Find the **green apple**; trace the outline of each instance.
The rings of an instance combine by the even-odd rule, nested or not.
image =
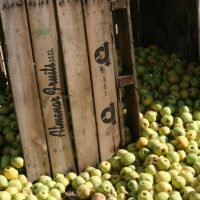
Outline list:
[[[117,154],[115,155],[120,157],[124,154],[129,152],[125,149],[118,149],[116,153]]]
[[[154,154],[149,154],[151,155],[147,156],[146,160],[145,158],[144,166],[147,166],[151,164],[156,164],[159,158],[158,156]]]
[[[0,191],[5,190],[7,188],[8,184],[8,182],[5,176],[1,175],[0,176]]]
[[[55,188],[59,190],[61,194],[65,193],[65,186],[61,183],[57,183],[54,185],[54,189]]]
[[[186,183],[186,180],[181,176],[177,176],[173,178],[171,182],[173,187],[177,189],[183,189],[181,188],[185,187]]]
[[[120,171],[122,168],[123,167],[121,163],[121,158],[119,156],[115,156],[111,158],[110,161],[111,166],[114,171]]]
[[[154,131],[158,131],[159,129],[159,124],[156,122],[152,122],[149,124],[149,128],[153,129]]]
[[[66,178],[65,177],[58,177],[54,179],[54,180],[56,183],[62,183],[64,185],[64,187],[67,187],[69,185],[69,180]],[[84,174],[88,173],[88,180],[89,180],[89,173],[88,172],[84,172]],[[80,175],[79,176],[82,177],[83,175],[80,173]],[[82,175],[82,176],[81,175]]]
[[[111,164],[110,163],[106,161],[102,161],[98,166],[98,167],[104,175],[104,173],[109,173],[111,170]]]
[[[77,189],[78,187],[86,182],[85,179],[80,176],[78,176],[72,181],[72,185],[74,189]]]
[[[145,167],[145,173],[155,176],[157,174],[157,170],[155,166],[152,164],[151,164]]]
[[[179,174],[179,176],[182,176],[186,181],[186,185],[191,185],[192,181],[193,183],[194,175],[192,174],[193,173],[188,170],[182,170]]]
[[[169,127],[165,126],[161,127],[159,129],[159,134],[162,135],[169,135],[170,133],[171,132]]]
[[[121,176],[118,174],[112,174],[111,177],[110,182],[114,185],[115,185],[120,181],[122,180]]]
[[[171,179],[179,175],[179,171],[178,171],[174,169],[171,169],[168,171],[171,177]]]
[[[140,137],[137,142],[136,145],[137,148],[139,149],[143,147],[147,146],[148,142],[148,139],[145,137]]]
[[[97,176],[101,177],[102,173],[101,170],[97,169],[92,169],[90,172],[90,176]]]
[[[48,196],[48,191],[44,190],[40,190],[36,195],[38,199],[42,199],[42,200],[47,198]]]
[[[160,156],[158,160],[157,159],[156,167],[161,171],[165,171],[169,169],[170,165],[170,161],[166,158],[164,156]]]
[[[182,198],[179,192],[177,191],[172,191],[172,192],[169,197],[169,200],[182,200]]]
[[[155,189],[157,193],[162,192],[171,193],[172,191],[172,186],[167,182],[158,182],[155,187]]]
[[[144,173],[140,173],[139,179],[139,183],[141,181],[148,181],[153,183],[154,177],[150,174]]]
[[[21,191],[23,186],[22,186],[21,182],[17,179],[13,179],[14,180],[10,180],[8,183],[8,186],[12,187],[16,187],[19,193]]]
[[[171,180],[171,176],[169,172],[163,171],[158,171],[155,177],[155,179],[156,183],[161,182],[170,182]]]
[[[189,194],[191,192],[195,192],[194,188],[193,188],[189,186],[186,186],[182,188],[180,192],[180,193],[183,198],[183,200],[188,200]]]
[[[179,149],[185,149],[189,144],[189,143],[188,139],[184,136],[178,136],[177,138],[176,136],[175,143],[176,147]]]
[[[146,128],[142,130],[144,131],[141,132],[141,136],[146,137],[144,138],[150,139],[157,138],[158,137],[158,133],[152,129],[150,128]]]
[[[186,132],[186,136],[189,141],[192,141],[196,139],[197,135],[197,131],[195,130],[189,130]]]
[[[153,150],[155,147],[160,145],[160,142],[158,138],[154,139],[150,139],[148,142],[147,147],[151,150]]]
[[[196,175],[199,175],[200,173],[200,161],[196,162],[195,162],[192,167],[193,167],[193,168],[195,171]]]
[[[178,171],[179,173],[182,169],[182,168],[181,164],[177,162],[173,162],[170,166],[170,169],[173,169]]]
[[[189,197],[188,200],[199,200],[200,198],[200,193],[198,192],[193,192],[193,191],[189,193]]]
[[[153,153],[157,154],[159,156],[164,155],[168,153],[168,146],[165,144],[161,143],[159,144],[154,146],[153,151]]]
[[[140,191],[145,190],[149,191],[153,189],[153,183],[150,181],[139,181],[138,188],[139,193]]]
[[[27,200],[38,200],[38,198],[34,195],[33,194],[28,196],[24,199]]]
[[[139,178],[139,174],[135,171],[131,170],[132,171],[128,171],[125,175],[125,178],[124,179],[128,181],[130,180],[134,180]]]
[[[191,144],[190,143],[186,149],[186,153],[188,154],[192,154],[190,153],[194,154],[198,154],[199,152],[198,146]]]
[[[177,152],[179,155],[180,161],[182,161],[186,158],[186,154],[184,150],[178,150]]]
[[[183,126],[183,120],[179,117],[175,117],[174,120],[174,124],[172,125],[179,124]]]
[[[143,97],[141,99],[144,106],[150,106],[151,105],[153,101],[153,97],[149,94],[145,94],[141,96]]]
[[[129,184],[127,185],[129,190],[132,192],[137,192],[138,190],[138,184],[136,180],[131,180],[127,183]]]
[[[79,186],[77,190],[77,197],[81,199],[88,199],[91,195],[91,189],[87,184],[83,184]]]
[[[139,149],[138,154],[139,159],[143,161],[145,160],[147,156],[151,154],[150,150],[148,148],[142,147],[144,148]]]
[[[12,200],[25,200],[25,196],[23,194],[19,193],[16,193],[12,195]]]
[[[69,172],[70,173],[67,173],[66,177],[71,183],[77,176],[77,174],[73,172]]]
[[[198,128],[198,123],[196,121],[192,121],[192,122],[186,124],[186,129],[189,130],[193,130],[198,131],[199,127]]]
[[[192,165],[196,162],[198,161],[198,157],[197,154],[192,153],[188,153],[190,154],[187,154],[186,158],[186,162],[188,165]]]
[[[169,194],[165,192],[160,192],[159,194],[158,192],[155,196],[155,200],[168,200],[169,198]]]
[[[185,129],[182,127],[177,127],[177,126],[173,128],[172,133],[173,137],[175,138],[179,136],[185,136],[186,134]]]
[[[112,174],[106,173],[101,176],[102,181],[106,180],[110,180],[112,176],[110,175]]]
[[[155,122],[157,118],[157,112],[149,110],[147,112],[146,110],[144,117],[150,122]]]
[[[90,181],[95,189],[99,188],[98,187],[102,182],[101,178],[98,176],[94,176],[90,177],[89,181]]]
[[[11,200],[11,196],[8,192],[4,191],[0,191],[0,200]]]
[[[166,158],[171,162],[169,163],[177,162],[181,161],[180,160],[179,154],[177,152],[173,151],[170,152],[169,151],[166,155]]]
[[[44,184],[46,184],[47,181],[52,181],[52,178],[51,177],[46,175],[43,175],[39,177],[38,181]]]
[[[173,116],[171,115],[164,115],[163,117],[162,115],[161,122],[164,126],[166,126],[171,127],[173,124]]]
[[[144,129],[149,127],[149,121],[145,118],[141,117],[143,118],[140,118],[140,126],[143,130]]]
[[[107,181],[104,181],[98,186],[97,191],[104,194],[105,194],[105,195],[110,193],[112,189],[112,185],[111,182]]]
[[[192,122],[193,118],[192,114],[187,112],[185,112],[181,114],[181,117],[184,123],[188,123]]]
[[[129,167],[123,167],[120,172],[121,177],[124,179],[125,179],[126,174],[131,171],[134,171]]]
[[[128,166],[134,163],[135,159],[135,155],[133,153],[129,152],[124,154],[121,156],[121,162],[123,166]]]
[[[161,116],[170,115],[171,115],[171,111],[170,107],[163,107],[160,111]]]
[[[200,110],[195,110],[193,113],[193,119],[196,120],[200,120]]]
[[[153,200],[152,194],[148,191],[144,190],[142,191],[140,191],[138,195],[138,200]]]
[[[163,105],[164,104],[160,101],[156,101],[152,102],[152,104],[150,106],[152,110],[158,112],[162,109]]]

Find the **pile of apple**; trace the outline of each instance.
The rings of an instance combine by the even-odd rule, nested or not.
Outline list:
[[[0,95],[0,151],[2,175],[0,175],[0,200],[60,200],[65,197],[66,190],[73,189],[79,199],[106,200],[200,200],[200,94],[199,90],[200,80],[200,67],[195,63],[189,63],[176,54],[168,54],[156,46],[152,45],[147,48],[138,47],[135,51],[137,76],[138,79],[140,103],[140,118],[141,134],[139,139],[134,143],[130,143],[130,134],[129,129],[125,126],[126,141],[129,143],[125,149],[119,149],[113,157],[106,161],[99,163],[97,167],[87,167],[84,172],[77,174],[73,172],[66,174],[57,174],[53,177],[45,175],[39,177],[35,183],[30,183],[23,173],[23,161],[20,140],[12,100],[8,95]],[[126,108],[123,113],[126,114]]]

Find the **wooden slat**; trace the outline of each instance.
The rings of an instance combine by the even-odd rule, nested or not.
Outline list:
[[[87,55],[86,42],[82,12],[81,1],[66,1],[57,1],[57,9],[61,35],[62,45],[64,54],[64,58],[67,81],[71,110],[73,126],[75,143],[77,155],[78,165],[80,171],[84,170],[89,164],[95,166],[99,161],[99,157],[97,136],[96,125],[93,102],[91,84],[89,69],[88,59]]]
[[[120,87],[123,87],[134,84],[134,79],[133,75],[126,75],[124,76],[119,76],[118,80],[119,78],[119,83]]]
[[[35,72],[32,54],[28,27],[27,23],[27,19],[24,2],[22,0],[20,5],[16,5],[18,1],[11,1],[3,0],[6,6],[2,12],[2,21],[5,34],[5,38],[7,47],[8,57],[8,68],[10,75],[10,77],[17,115],[21,137],[23,149],[24,156],[26,164],[26,169],[28,177],[30,181],[36,180],[40,174],[50,174],[50,170],[49,159],[47,150],[47,146],[45,137],[45,133],[40,105]]]
[[[120,141],[120,133],[118,119],[118,105],[116,91],[116,87],[114,67],[113,60],[113,46],[111,37],[110,24],[111,24],[110,19],[108,5],[106,0],[100,1],[83,1],[83,4],[85,20],[87,37],[89,52],[89,56],[91,68],[92,79],[96,113],[98,132],[100,151],[101,159],[104,160],[110,158],[114,154],[115,150],[119,147]]]
[[[139,122],[138,91],[135,66],[134,54],[133,41],[132,33],[131,20],[129,4],[129,0],[125,0],[127,1],[127,9],[125,10],[117,10],[113,12],[114,21],[114,25],[116,22],[118,26],[118,31],[119,33],[118,38],[120,55],[122,60],[123,69],[124,73],[129,75],[132,74],[132,78],[133,84],[125,87],[124,89],[125,91],[125,102],[127,106],[127,120],[128,126],[129,126],[134,139],[137,139],[139,135]]]
[[[127,8],[127,4],[126,0],[111,0],[111,2],[112,10],[125,9]]]
[[[118,108],[118,114],[119,122],[120,134],[121,138],[120,145],[123,146],[125,145],[124,125],[123,109],[122,106],[123,106],[121,101],[122,95],[120,88],[119,74],[118,63],[117,53],[116,48],[115,37],[117,32],[116,29],[115,25],[113,23],[112,6],[112,2],[109,2],[108,0],[108,4],[110,12],[111,31],[111,35],[113,46],[113,58],[115,73],[115,77],[117,90]]]
[[[34,55],[39,88],[41,100],[44,119],[49,150],[50,161],[53,174],[60,173],[65,173],[70,170],[75,170],[75,165],[73,156],[73,152],[69,135],[69,131],[67,122],[66,117],[66,102],[64,101],[63,90],[63,84],[61,80],[61,75],[63,74],[61,68],[61,64],[59,60],[59,56],[58,39],[56,27],[55,16],[54,9],[53,0],[45,1],[41,4],[39,0],[27,0],[28,15],[29,19]]]

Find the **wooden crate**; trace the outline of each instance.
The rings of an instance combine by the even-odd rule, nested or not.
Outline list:
[[[131,7],[134,39],[135,46],[148,46],[151,44],[156,44],[161,48],[169,52],[177,52],[185,58],[191,61],[198,61],[199,59],[199,22],[199,0],[193,0],[189,1],[185,0],[166,0],[162,1],[156,0],[139,0],[137,1],[131,1]]]
[[[6,49],[6,61],[12,88],[26,166],[27,175],[30,180],[35,180],[40,174],[48,174],[65,173],[69,171],[81,171],[90,165],[96,166],[100,160],[105,160],[111,157],[120,146],[124,144],[123,116],[121,106],[121,99],[119,93],[119,88],[124,87],[127,106],[128,106],[128,124],[135,139],[139,132],[137,85],[134,64],[134,56],[129,5],[129,0],[118,0],[114,1],[100,0],[90,1],[82,0],[60,0],[56,1],[50,0],[3,0],[1,13]],[[116,45],[121,55],[124,72],[121,77],[117,72]],[[118,26],[118,34],[114,28]]]

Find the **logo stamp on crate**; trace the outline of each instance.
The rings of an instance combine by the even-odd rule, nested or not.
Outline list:
[[[44,75],[48,76],[48,80],[49,82],[47,87],[45,88],[43,88],[43,92],[47,95],[52,96],[51,100],[50,100],[53,110],[54,120],[54,124],[52,127],[48,128],[49,132],[50,135],[57,136],[64,136],[64,123],[62,111],[62,101],[61,96],[57,95],[57,92],[62,90],[58,87],[58,76],[56,68],[54,56],[54,51],[52,47],[51,49],[47,50],[48,60],[49,64],[45,65],[44,66],[40,71],[44,73]]]
[[[97,63],[102,64],[106,64],[104,65],[108,66],[112,63],[110,63],[109,52],[109,44],[106,40],[103,45],[98,48],[97,49],[95,52],[95,59]]]
[[[112,102],[111,104],[102,111],[101,116],[102,121],[107,124],[112,123],[110,124],[114,125],[116,124],[116,120],[115,111],[114,103]]]

